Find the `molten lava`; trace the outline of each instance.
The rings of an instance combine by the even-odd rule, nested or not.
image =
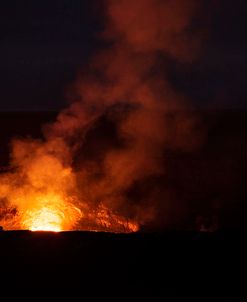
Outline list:
[[[62,231],[62,218],[60,214],[53,209],[46,208],[42,208],[42,209],[29,213],[30,218],[24,221],[24,225],[26,225],[27,229],[29,229],[32,231],[50,231],[57,232]]]
[[[111,208],[106,207],[100,201],[92,203],[89,196],[81,197],[86,194],[77,194],[82,189],[78,187],[75,173],[71,167],[63,164],[63,162],[57,154],[49,154],[54,152],[54,145],[29,142],[16,142],[15,147],[16,156],[21,163],[14,173],[0,175],[0,217],[0,224],[4,229],[9,230],[23,229],[35,231],[54,231],[54,232],[75,230],[87,230],[117,232],[132,232],[138,230],[138,224],[126,218],[122,217]],[[56,148],[60,150],[61,146],[56,142]]]
[[[69,197],[61,186],[57,187],[48,182],[45,187],[41,189],[33,188],[33,186],[22,186],[10,191],[6,188],[2,194],[8,197],[20,206],[20,208],[12,207],[0,207],[0,224],[7,230],[13,230],[22,229],[34,231],[50,231],[55,232],[75,230],[98,231],[117,232],[123,233],[136,232],[139,228],[138,223],[129,219],[123,217],[101,203],[92,207],[90,203],[79,201],[77,196]]]
[[[67,202],[59,195],[49,195],[45,198],[41,197],[38,203],[34,203],[39,206],[32,207],[25,211],[21,217],[21,225],[23,229],[27,229],[33,231],[50,231],[57,232],[65,230],[72,230],[78,220],[83,216],[81,211],[76,207],[67,201]]]

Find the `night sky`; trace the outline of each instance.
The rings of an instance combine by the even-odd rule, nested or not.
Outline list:
[[[66,105],[65,91],[69,84],[75,80],[78,73],[88,61],[90,56],[102,46],[97,37],[103,26],[99,0],[41,0],[15,1],[1,1],[0,8],[1,36],[0,59],[0,111],[25,110],[58,110]],[[171,80],[177,89],[188,95],[195,107],[207,109],[242,109],[246,108],[246,100],[247,92],[245,83],[246,79],[247,63],[246,55],[247,51],[247,40],[246,31],[247,25],[246,12],[247,4],[245,0],[218,0],[216,6],[208,6],[212,11],[204,13],[210,14],[210,19],[206,23],[208,32],[203,43],[203,51],[197,61],[192,64],[176,66],[171,73]]]

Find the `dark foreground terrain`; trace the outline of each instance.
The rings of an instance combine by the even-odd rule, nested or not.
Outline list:
[[[119,296],[124,293],[138,293],[139,298],[151,293],[160,295],[164,294],[212,296],[217,295],[223,296],[232,294],[236,296],[245,293],[246,277],[246,249],[244,245],[246,234],[234,233],[210,233],[177,232],[146,234],[119,234],[88,232],[66,232],[58,233],[19,231],[7,232],[2,231],[0,235],[0,246],[2,286],[29,288],[67,288],[74,287],[81,291],[91,290],[97,293],[117,290]]]

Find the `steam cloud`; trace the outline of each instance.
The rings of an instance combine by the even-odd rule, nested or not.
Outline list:
[[[70,202],[85,212],[89,212],[100,204],[117,214],[144,224],[154,219],[159,207],[156,198],[160,190],[150,180],[166,173],[163,153],[166,148],[191,150],[198,144],[198,136],[195,130],[198,120],[190,113],[185,113],[186,105],[185,97],[176,92],[169,82],[166,67],[167,61],[190,62],[196,57],[201,38],[192,30],[191,25],[198,9],[198,0],[105,0],[106,27],[101,37],[107,46],[93,57],[88,67],[81,74],[70,90],[71,105],[60,113],[54,123],[44,127],[44,140],[17,139],[12,141],[12,171],[1,176],[0,194],[2,199],[24,213],[36,202],[41,202],[38,197],[36,201],[29,197],[37,193],[46,195],[57,192],[63,197],[70,196]],[[109,131],[103,127],[108,122],[111,126]]]

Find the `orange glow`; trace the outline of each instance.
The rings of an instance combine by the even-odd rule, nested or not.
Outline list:
[[[15,158],[18,159],[19,169],[13,174],[11,173],[0,176],[0,200],[7,200],[9,205],[5,210],[0,211],[0,224],[4,229],[9,230],[23,229],[34,231],[51,231],[55,232],[77,230],[87,230],[117,232],[133,232],[138,230],[138,224],[118,215],[111,209],[100,203],[91,203],[90,200],[81,200],[83,195],[78,196],[78,189],[76,180],[76,176],[71,167],[63,164],[61,159],[57,155],[49,154],[50,148],[53,149],[55,145],[42,145],[34,143],[16,142],[14,150]],[[62,148],[60,144],[56,141],[56,148]]]
[[[47,208],[42,208],[42,209],[35,211],[31,212],[29,216],[31,217],[25,221],[24,222],[24,226],[25,224],[29,230],[34,231],[50,231],[57,232],[62,231],[62,217],[55,210]]]
[[[58,195],[49,195],[42,199],[38,201],[38,207],[30,207],[26,212],[21,215],[21,225],[23,229],[27,229],[33,231],[48,231],[59,232],[65,230],[71,230],[75,224],[82,216],[82,212],[77,208],[73,205],[68,202],[66,202]]]

